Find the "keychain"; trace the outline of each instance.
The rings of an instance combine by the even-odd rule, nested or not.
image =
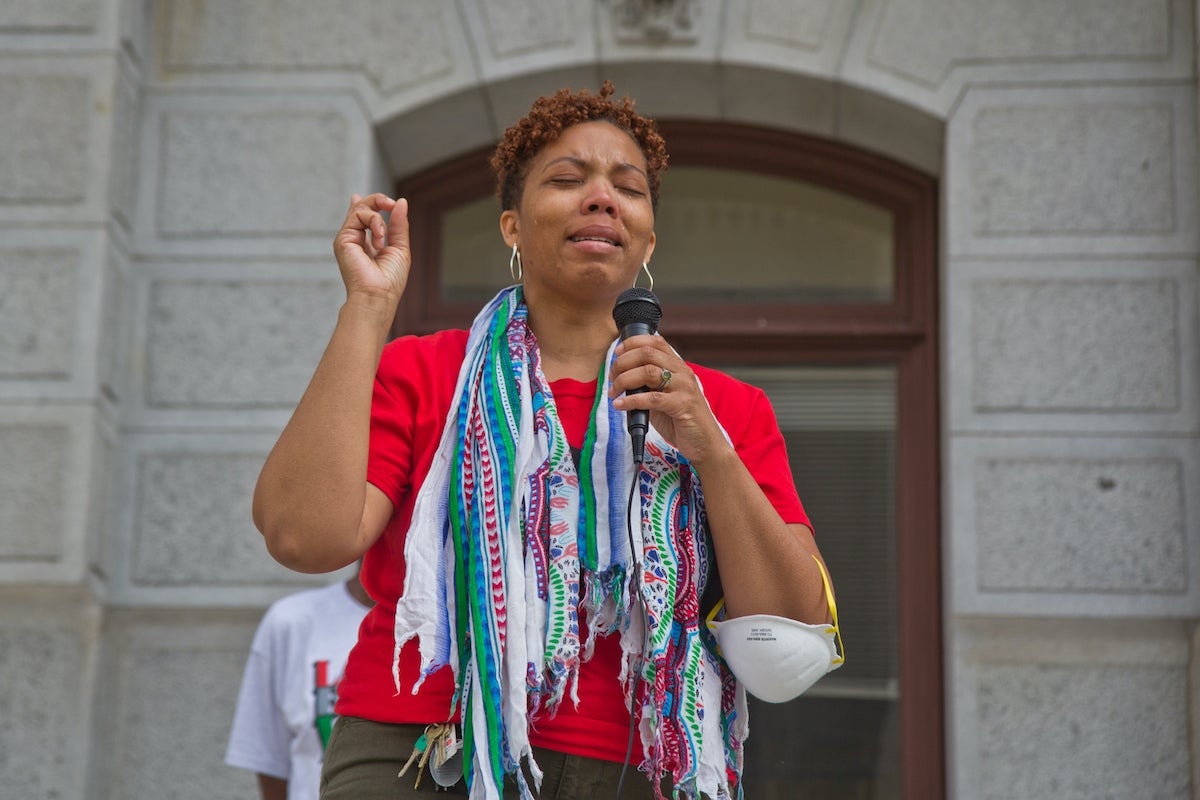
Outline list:
[[[418,789],[426,764],[439,788],[447,788],[454,785],[462,775],[461,762],[462,743],[457,734],[456,726],[451,723],[436,723],[428,726],[418,738],[408,759],[398,774],[398,778],[404,776],[414,763],[417,764],[417,773],[413,789]]]

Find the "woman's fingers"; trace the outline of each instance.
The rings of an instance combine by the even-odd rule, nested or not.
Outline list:
[[[361,289],[374,293],[383,292],[399,295],[406,285],[410,254],[408,238],[407,201],[395,200],[382,193],[366,195],[352,194],[346,218],[335,240],[335,252],[349,291]]]
[[[675,371],[655,364],[648,364],[641,367],[628,371],[629,379],[634,382],[641,380],[641,387],[651,392],[664,392],[668,391],[675,375]]]
[[[704,397],[695,374],[661,336],[632,337],[618,348],[611,375],[614,407],[622,410],[643,409],[651,411],[651,424],[687,458],[697,463],[725,446],[725,439]],[[645,387],[645,392],[628,393]]]
[[[407,252],[409,229],[407,213],[408,209],[408,202],[404,197],[395,201],[389,215],[389,224],[386,238],[379,241],[386,241],[387,246],[397,247]]]
[[[613,385],[611,394],[615,397],[623,393],[642,388],[652,391],[666,391],[675,380],[675,374],[686,371],[685,365],[661,337],[656,336],[634,337],[621,344],[617,351],[617,357],[610,377]],[[663,387],[664,371],[672,374]]]
[[[364,197],[354,194],[352,200],[344,227],[349,229],[361,231],[370,236],[364,238],[364,244],[369,242],[376,251],[384,248],[387,234],[387,225],[382,212],[389,212],[396,206],[396,201],[381,193],[377,193]]]
[[[352,193],[351,202],[343,228],[344,240],[356,244],[374,260],[391,245],[407,251],[408,224],[407,219],[407,202],[394,200],[381,192],[363,197]],[[384,212],[389,214],[390,219],[385,219]]]

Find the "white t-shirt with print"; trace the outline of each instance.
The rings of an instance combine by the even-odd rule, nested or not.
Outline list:
[[[317,800],[324,746],[318,727],[318,715],[332,714],[332,702],[349,654],[357,639],[359,625],[369,609],[352,596],[343,581],[333,585],[289,595],[272,604],[259,624],[246,665],[225,758],[229,765],[288,780],[288,800]],[[318,688],[318,677],[325,684]]]

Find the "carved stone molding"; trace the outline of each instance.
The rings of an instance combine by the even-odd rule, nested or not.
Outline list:
[[[694,0],[609,0],[614,16],[614,28],[616,41],[626,44],[655,43],[688,43],[697,41],[699,33],[696,19],[699,13],[699,4]]]

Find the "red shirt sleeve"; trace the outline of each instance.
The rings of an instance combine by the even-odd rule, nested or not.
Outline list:
[[[813,527],[799,498],[791,470],[785,441],[772,406],[765,393],[760,389],[713,369],[691,364],[701,382],[713,413],[724,428],[739,456],[776,510],[787,524],[798,523]]]
[[[374,384],[367,480],[385,493],[397,509],[412,503],[408,496],[423,479],[440,438],[465,350],[467,331],[451,330],[425,337],[403,336],[388,344],[381,359]]]

